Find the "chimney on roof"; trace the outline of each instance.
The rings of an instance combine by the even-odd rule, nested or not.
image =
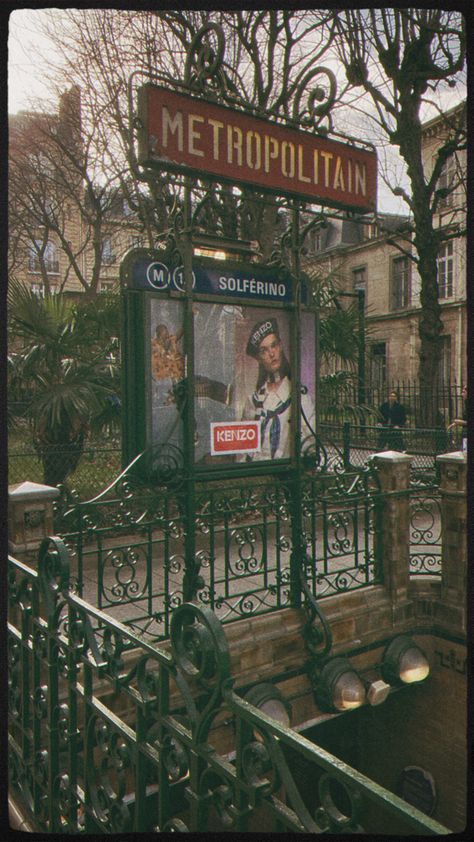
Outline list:
[[[82,133],[81,118],[81,91],[79,86],[73,85],[70,89],[66,91],[61,95],[59,103],[59,129],[69,141],[77,145],[78,151],[81,147],[81,137]]]

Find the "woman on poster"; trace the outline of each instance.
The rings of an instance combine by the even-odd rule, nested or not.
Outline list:
[[[250,334],[246,349],[247,354],[257,360],[259,366],[255,391],[247,397],[242,416],[243,420],[261,420],[261,450],[247,459],[260,460],[287,458],[290,456],[291,380],[290,366],[284,351],[277,320],[273,318],[268,318],[255,324]],[[315,427],[315,415],[313,401],[304,386],[301,397],[303,449],[307,448],[313,439]]]

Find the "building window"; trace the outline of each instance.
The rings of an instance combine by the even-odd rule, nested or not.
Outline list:
[[[48,241],[44,249],[42,257],[45,271],[49,274],[59,274],[59,262],[57,258],[57,249],[53,242]],[[41,270],[41,261],[40,257],[43,246],[42,242],[37,240],[34,245],[30,245],[28,259],[28,271],[34,273],[39,273]]]
[[[454,199],[453,192],[456,169],[456,161],[454,155],[450,155],[446,160],[442,168],[437,184],[438,197],[437,210],[452,207]]]
[[[445,388],[449,386],[451,381],[451,336],[444,336],[440,338],[442,342],[441,348],[440,359],[438,369],[438,383],[441,388]]]
[[[44,297],[45,293],[44,287],[43,283],[39,282],[33,282],[31,285],[31,292],[38,297]]]
[[[369,368],[370,386],[375,389],[385,390],[386,384],[387,369],[386,354],[386,342],[380,342],[378,343],[373,343],[369,349]]]
[[[305,243],[306,253],[313,254],[318,253],[324,249],[325,243],[325,236],[323,230],[319,227],[314,227],[307,232],[305,238]]]
[[[363,290],[366,294],[367,278],[367,269],[366,265],[361,267],[358,267],[352,270],[352,282],[354,291]]]
[[[116,256],[112,250],[112,242],[110,238],[106,238],[103,242],[102,247],[102,262],[106,265],[110,265],[116,262]]]
[[[403,309],[409,306],[411,298],[410,281],[410,269],[409,258],[405,256],[393,258],[391,266],[391,310],[398,310]]]
[[[380,226],[378,222],[374,222],[364,226],[364,239],[375,239],[380,236]]]
[[[438,271],[438,291],[440,299],[445,299],[453,296],[453,242],[448,242],[440,248],[437,261]]]
[[[129,240],[129,247],[132,248],[137,248],[141,246],[142,244],[142,238],[138,235],[130,235]]]

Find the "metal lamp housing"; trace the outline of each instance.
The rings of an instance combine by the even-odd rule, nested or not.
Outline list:
[[[274,685],[268,682],[264,682],[253,686],[244,694],[244,700],[255,706],[264,713],[286,727],[290,727],[292,709],[290,704],[278,688]]]
[[[430,671],[428,660],[422,649],[407,635],[400,635],[391,641],[384,654],[382,666],[382,675],[385,681],[393,685],[420,683],[426,679]]]
[[[344,657],[337,657],[328,661],[323,667],[315,683],[315,699],[322,710],[344,712],[358,708],[366,702],[366,689],[360,677],[348,659]]]

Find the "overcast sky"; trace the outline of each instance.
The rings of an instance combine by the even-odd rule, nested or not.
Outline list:
[[[37,23],[49,10],[22,9],[13,11],[9,20],[8,53],[8,113],[15,113],[20,110],[28,108],[31,101],[39,97],[48,98],[48,89],[44,82],[43,72],[43,64],[40,53],[44,51],[51,51],[52,47],[51,43],[42,38],[39,34]]]

